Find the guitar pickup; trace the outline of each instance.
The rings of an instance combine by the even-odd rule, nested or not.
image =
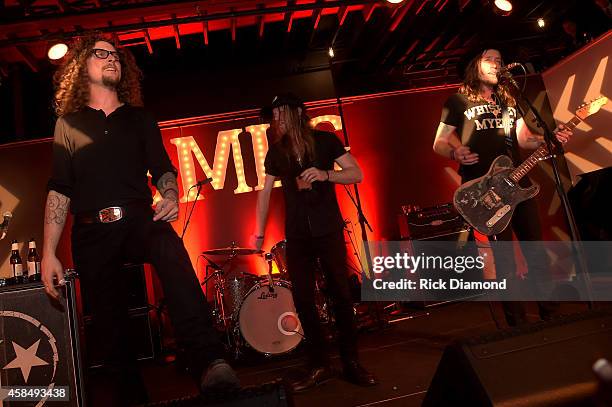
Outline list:
[[[492,209],[497,206],[500,201],[501,203],[501,199],[499,195],[495,193],[492,189],[490,189],[481,197],[481,201],[484,206],[488,209]]]
[[[486,223],[487,227],[492,227],[506,214],[511,210],[511,206],[509,205],[505,205],[497,211],[494,215],[494,216],[489,219]]]

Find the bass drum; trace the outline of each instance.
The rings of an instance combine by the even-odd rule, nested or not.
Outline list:
[[[247,293],[240,307],[238,314],[238,328],[241,336],[248,345],[258,352],[268,355],[277,355],[286,353],[296,348],[303,338],[303,331],[294,306],[290,283],[283,280],[276,280],[271,287],[267,281],[256,285]]]

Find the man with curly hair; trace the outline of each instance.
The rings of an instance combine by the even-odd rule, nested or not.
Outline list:
[[[146,393],[127,339],[129,330],[127,295],[125,281],[120,272],[122,264],[148,262],[154,266],[163,285],[178,342],[188,353],[192,372],[198,380],[203,391],[225,391],[237,389],[239,385],[237,375],[223,359],[222,345],[213,327],[208,307],[183,243],[169,223],[178,218],[178,190],[175,170],[163,146],[159,129],[153,117],[141,107],[140,72],[132,55],[126,50],[115,46],[101,35],[93,34],[77,40],[56,76],[55,108],[59,117],[56,123],[53,150],[53,172],[48,184],[48,195],[45,213],[42,277],[47,293],[56,299],[59,294],[55,285],[65,283],[61,264],[55,253],[69,210],[73,213],[72,248],[74,264],[90,304],[96,334],[103,338],[101,343],[107,389],[113,399],[110,405],[117,406],[146,402]],[[152,196],[147,177],[148,171],[163,199],[152,209]]]
[[[463,183],[485,175],[493,161],[500,155],[509,155],[517,165],[519,156],[519,147],[526,149],[535,149],[544,141],[542,136],[531,133],[520,114],[515,100],[507,84],[498,80],[503,65],[501,53],[495,49],[484,49],[469,61],[465,70],[464,80],[457,93],[449,97],[444,106],[433,146],[435,153],[460,163],[459,170]],[[519,240],[528,265],[531,284],[537,278],[543,279],[550,271],[545,258],[544,249],[538,242],[542,240],[537,205],[534,200],[527,200],[517,206],[510,226],[494,238],[501,241],[512,241],[513,231]],[[497,278],[511,277],[515,271],[514,253],[493,245]],[[503,307],[507,323],[512,326],[520,325],[527,322],[524,302],[503,302]],[[544,319],[549,319],[556,308],[556,304],[538,302],[540,315]],[[566,143],[573,133],[561,125],[553,132],[560,143]],[[531,183],[526,176],[521,182],[522,187],[526,187]]]

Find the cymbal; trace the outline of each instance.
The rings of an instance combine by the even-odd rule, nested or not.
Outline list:
[[[259,250],[252,248],[245,248],[234,246],[230,246],[228,247],[213,249],[203,251],[202,254],[217,255],[236,256],[234,255],[248,255],[259,254],[263,253],[263,250]]]

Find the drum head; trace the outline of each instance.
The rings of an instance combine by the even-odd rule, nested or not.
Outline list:
[[[273,291],[271,291],[268,284],[254,287],[247,295],[242,303],[239,313],[239,328],[244,339],[252,348],[262,353],[273,354],[285,353],[295,348],[303,338],[303,331],[295,310],[292,295],[287,283],[281,281],[273,283]]]

